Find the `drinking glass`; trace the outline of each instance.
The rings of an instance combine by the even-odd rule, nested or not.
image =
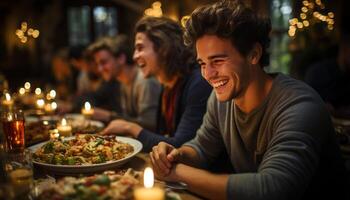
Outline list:
[[[24,125],[24,116],[22,111],[20,110],[6,110],[1,112],[1,120],[3,129],[4,137],[4,142],[5,150],[8,151],[15,151],[20,152],[24,150],[25,146]]]
[[[31,191],[33,187],[33,171],[32,156],[31,151],[27,149],[21,152],[7,152],[5,156],[5,170],[7,179],[12,188],[15,193],[15,199],[30,199],[31,195]]]

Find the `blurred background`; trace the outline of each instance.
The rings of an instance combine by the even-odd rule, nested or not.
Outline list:
[[[164,15],[181,22],[199,5],[215,1],[207,0],[165,0],[161,1],[139,0],[13,0],[1,0],[0,5],[0,65],[1,79],[7,79],[10,91],[16,91],[26,80],[35,85],[41,85],[51,81],[53,65],[60,61],[54,58],[66,58],[68,49],[79,45],[86,46],[102,36],[112,36],[118,33],[123,33],[133,37],[133,28],[137,20],[144,15]],[[342,34],[349,32],[349,28],[345,25],[349,18],[349,2],[344,0],[310,0],[306,1],[298,0],[246,0],[245,2],[258,12],[271,18],[273,29],[272,33],[271,56],[269,71],[279,71],[289,74],[298,79],[303,79],[307,70],[312,64],[325,58],[337,55],[338,44]]]

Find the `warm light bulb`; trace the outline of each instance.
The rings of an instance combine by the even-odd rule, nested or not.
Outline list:
[[[303,7],[302,6],[301,11],[305,13],[309,11],[308,10],[307,7]]]
[[[152,188],[154,184],[154,174],[152,168],[148,167],[147,167],[144,172],[144,186],[147,188]]]
[[[27,25],[28,26],[27,22],[22,22],[21,25],[21,29],[24,33],[27,29]]]
[[[301,29],[302,27],[303,29],[303,23],[302,22],[298,22],[297,25],[297,27]]]
[[[39,30],[34,30],[32,34],[33,38],[35,38],[39,37],[39,33],[40,34]]]
[[[305,0],[305,1],[302,2],[304,6],[308,6],[309,2]]]
[[[157,1],[153,3],[152,6],[154,8],[161,8],[161,2]]]
[[[184,28],[185,27],[187,20],[191,17],[187,15],[185,17],[184,15],[181,19],[181,24]]]

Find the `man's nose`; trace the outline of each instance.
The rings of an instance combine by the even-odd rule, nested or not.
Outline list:
[[[205,78],[208,79],[212,78],[213,77],[217,76],[217,72],[216,68],[211,65],[212,64],[207,64],[205,68],[204,74],[205,72]]]
[[[139,56],[138,57],[139,53],[136,51],[134,51],[133,56],[133,60],[136,61]]]

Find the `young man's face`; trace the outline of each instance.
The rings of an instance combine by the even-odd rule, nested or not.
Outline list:
[[[228,101],[232,99],[238,98],[242,96],[249,82],[249,66],[247,61],[245,57],[241,55],[235,47],[231,43],[230,39],[223,39],[213,35],[205,35],[196,41],[197,59],[201,67],[201,71],[202,75],[209,83],[213,87],[217,97],[218,101]]]
[[[119,72],[120,72],[120,66],[118,66],[118,64],[117,60],[112,54],[112,53],[107,50],[99,50],[101,51],[97,51],[94,55],[94,59],[98,68],[98,69],[102,76],[105,81],[109,81],[117,77]]]
[[[159,66],[157,54],[154,50],[153,43],[147,36],[145,33],[139,32],[138,32],[135,37],[135,48],[133,58],[142,71],[145,78],[146,77],[147,78],[153,75],[157,77],[161,74],[160,66]]]

